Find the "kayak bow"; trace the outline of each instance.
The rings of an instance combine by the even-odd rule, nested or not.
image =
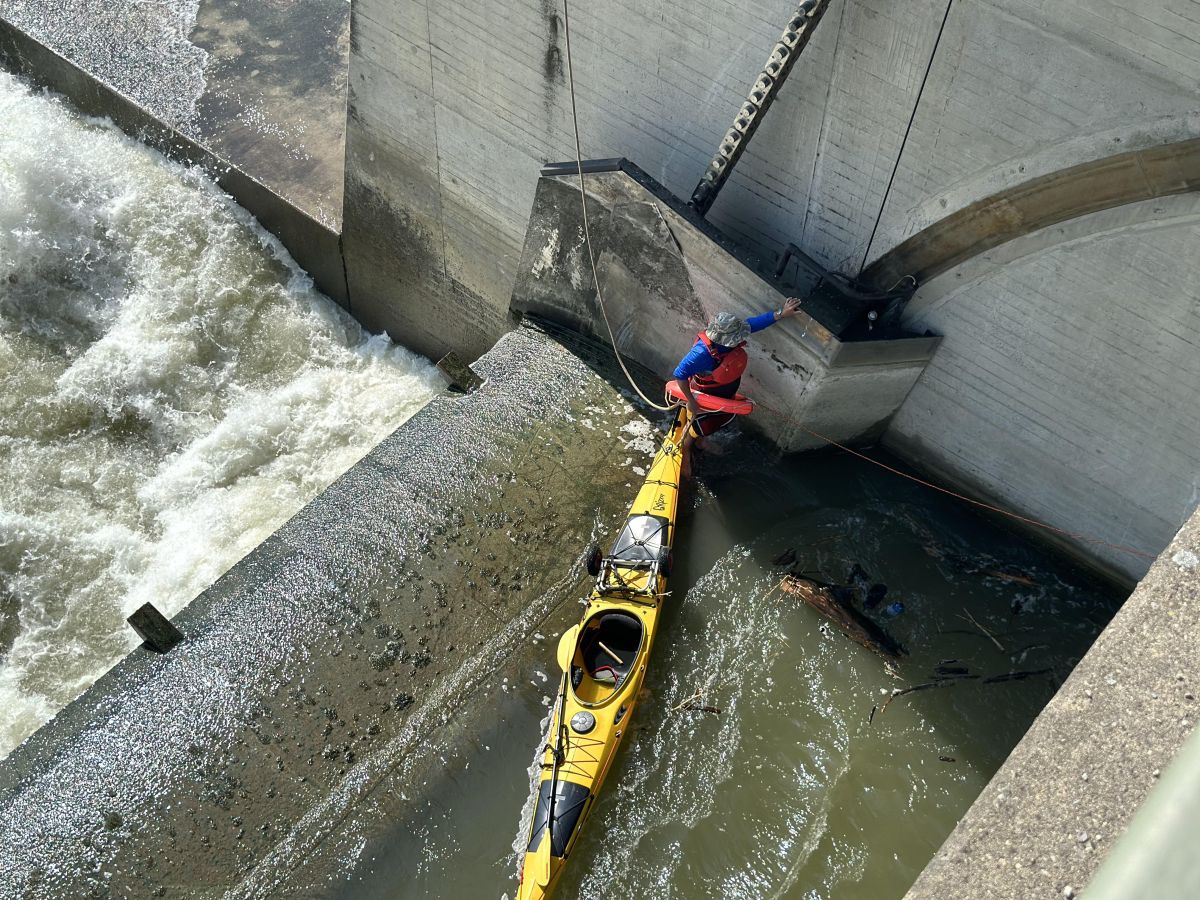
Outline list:
[[[522,866],[518,900],[538,900],[550,896],[574,847],[627,729],[641,689],[670,573],[685,447],[683,438],[692,419],[685,409],[679,409],[608,557],[590,561],[589,572],[597,577],[580,623],[563,634],[558,645],[558,663],[563,672],[550,727],[549,741],[543,753],[536,805]]]

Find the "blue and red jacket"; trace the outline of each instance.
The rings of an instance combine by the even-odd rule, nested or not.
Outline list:
[[[696,342],[675,368],[673,377],[677,379],[688,379],[692,388],[720,395],[735,390],[747,363],[743,342],[735,347],[726,347],[713,342],[701,331]],[[770,311],[747,319],[751,334],[764,329],[775,323],[775,313]]]

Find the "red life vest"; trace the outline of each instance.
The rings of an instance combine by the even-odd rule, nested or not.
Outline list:
[[[702,331],[698,334],[698,338],[704,345],[715,363],[713,371],[707,375],[694,375],[688,381],[695,390],[708,391],[737,382],[742,376],[748,362],[748,357],[744,349],[745,341],[739,343],[736,347],[723,351]]]

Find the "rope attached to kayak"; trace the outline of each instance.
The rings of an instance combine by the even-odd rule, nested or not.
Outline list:
[[[617,342],[608,316],[599,277],[591,239],[585,187],[579,126],[578,122],[572,60],[569,11],[569,0],[563,0],[565,45],[576,153],[577,170],[581,200],[583,230],[597,297],[603,320],[616,358],[629,384],[645,403],[655,409],[666,412],[671,411],[673,407],[656,403],[647,396],[638,385],[627,367],[617,346]]]

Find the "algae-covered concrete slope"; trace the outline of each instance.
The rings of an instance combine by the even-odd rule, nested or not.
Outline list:
[[[488,380],[475,394],[438,397],[198,598],[176,620],[187,640],[164,657],[139,648],[0,765],[0,897],[193,895],[253,896],[271,889],[349,818],[382,778],[422,754],[441,727],[561,603],[584,588],[579,554],[594,532],[608,533],[627,505],[631,465],[643,463],[653,451],[652,428],[590,365],[605,365],[580,347],[581,358],[539,332],[524,329],[508,334],[475,367]]]

